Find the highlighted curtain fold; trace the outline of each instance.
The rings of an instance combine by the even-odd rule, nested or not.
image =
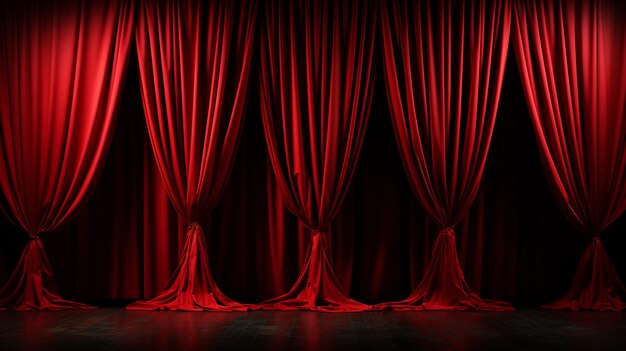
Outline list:
[[[357,1],[331,2],[306,0],[298,2],[284,1],[266,1],[266,22],[261,39],[261,105],[264,129],[273,170],[286,206],[312,233],[308,256],[297,281],[287,294],[259,304],[257,308],[281,310],[307,310],[331,312],[364,311],[372,308],[350,298],[340,285],[333,271],[328,248],[330,241],[329,225],[338,212],[351,180],[359,156],[367,122],[373,88],[373,50],[377,9],[368,2]]]
[[[111,140],[121,88],[124,80],[129,44],[132,32],[133,8],[131,1],[115,0],[107,2],[71,1],[58,2],[25,2],[9,5],[0,5],[0,167],[0,188],[4,195],[2,209],[12,222],[28,234],[29,241],[12,276],[0,291],[0,309],[27,311],[90,308],[84,304],[63,300],[57,293],[52,271],[39,236],[67,223],[95,185]]]
[[[545,172],[554,195],[567,218],[583,232],[593,239],[583,254],[571,287],[563,298],[544,307],[554,309],[624,310],[626,305],[622,300],[626,292],[599,239],[601,232],[626,210],[626,92],[626,68],[623,61],[626,56],[626,24],[623,19],[626,8],[620,1],[517,1],[515,6],[514,37],[517,60]]]
[[[429,265],[421,282],[407,299],[377,306],[401,310],[465,310],[469,309],[501,311],[513,309],[508,303],[481,299],[466,283],[457,257],[454,227],[467,212],[478,191],[494,127],[508,48],[510,25],[510,10],[508,1],[450,1],[381,1],[381,28],[386,85],[396,139],[407,176],[424,209],[443,228],[438,235]]]
[[[218,288],[211,272],[203,231],[197,223],[214,208],[223,190],[233,162],[241,129],[253,46],[256,15],[256,2],[212,1],[171,1],[161,2],[145,0],[141,4],[136,36],[143,103],[149,136],[156,162],[171,201],[179,214],[189,225],[185,247],[177,269],[162,293],[148,301],[139,301],[128,306],[128,310],[241,311],[249,308],[226,297]]]

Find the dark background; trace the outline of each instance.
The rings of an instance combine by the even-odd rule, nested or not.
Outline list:
[[[459,255],[468,283],[484,297],[508,300],[519,306],[534,306],[554,300],[566,292],[583,249],[590,241],[567,222],[555,203],[543,172],[512,48],[509,53],[497,121],[480,192],[466,219],[456,231]],[[176,266],[178,252],[182,247],[185,229],[168,202],[152,157],[143,118],[135,49],[131,53],[121,109],[114,137],[103,172],[92,195],[70,224],[56,232],[42,235],[62,295],[67,298],[101,304],[153,296],[164,285]],[[353,298],[370,303],[405,298],[422,276],[438,227],[426,218],[406,179],[396,146],[389,115],[380,55],[378,55],[376,82],[369,124],[356,174],[342,209],[332,226],[332,244],[335,272]],[[308,234],[282,206],[278,200],[267,158],[260,115],[257,67],[253,67],[244,129],[232,175],[219,205],[205,223],[210,243],[212,268],[219,286],[231,297],[244,302],[257,302],[286,291],[295,280],[308,242]],[[26,237],[0,214],[0,285],[8,279],[26,242]],[[607,251],[622,278],[626,279],[626,260],[622,253],[626,243],[626,220],[623,215],[601,235]],[[259,62],[257,49],[254,64]]]

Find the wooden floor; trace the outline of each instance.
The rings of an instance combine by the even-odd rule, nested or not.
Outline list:
[[[250,312],[244,313],[186,312],[129,312],[120,307],[81,311],[41,312],[0,312],[0,350],[109,350],[130,349],[153,350],[183,350],[206,349],[226,350],[261,349],[326,350],[330,349],[357,350],[618,350],[626,350],[626,313],[565,312],[534,309],[523,309],[510,313],[452,312],[378,312],[333,314],[306,312]]]

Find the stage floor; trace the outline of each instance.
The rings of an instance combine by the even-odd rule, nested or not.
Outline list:
[[[170,350],[214,349],[219,350],[265,349],[322,350],[334,349],[353,350],[563,350],[626,350],[626,313],[561,312],[536,309],[520,309],[514,312],[500,313],[468,312],[379,312],[334,314],[306,312],[246,312],[242,313],[190,312],[129,312],[120,307],[81,311],[39,312],[0,312],[0,350],[117,350],[121,349]]]

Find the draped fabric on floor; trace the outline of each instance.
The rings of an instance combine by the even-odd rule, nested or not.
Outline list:
[[[49,2],[26,2],[2,9],[0,46],[2,50],[0,57],[0,187],[4,195],[2,208],[11,221],[28,235],[28,242],[13,274],[0,291],[0,309],[23,310],[57,310],[89,307],[82,304],[64,300],[57,293],[53,274],[42,243],[39,236],[67,223],[90,192],[101,169],[110,143],[121,89],[123,84],[132,29],[133,10],[131,2],[121,0],[101,3]]]
[[[175,310],[198,311],[206,310],[227,311],[248,310],[245,306],[233,301],[220,291],[212,275],[203,230],[199,221],[211,211],[218,201],[230,172],[237,146],[242,124],[254,36],[256,11],[254,2],[212,1],[206,4],[201,1],[159,3],[147,0],[142,3],[136,35],[144,110],[150,139],[156,162],[171,201],[179,214],[188,226],[185,246],[178,266],[164,290],[156,297],[148,301],[140,301],[127,306],[131,310]]]
[[[623,18],[625,7],[617,1],[586,1],[580,2],[558,1],[518,1],[515,7],[515,46],[518,64],[545,172],[558,203],[568,219],[591,239],[583,254],[570,289],[563,298],[544,307],[556,309],[624,310],[626,303],[620,299],[626,297],[626,291],[607,255],[600,239],[600,234],[626,210],[626,68],[623,61],[626,56],[626,24]]]
[[[390,1],[382,3],[382,31],[384,64],[389,102],[398,147],[409,180],[424,209],[441,227],[434,246],[430,263],[421,282],[408,298],[399,302],[386,304],[396,310],[456,310],[473,309],[498,311],[511,309],[510,305],[502,302],[483,300],[469,288],[457,257],[454,227],[467,212],[478,191],[495,123],[508,47],[510,23],[510,9],[507,1],[490,3],[486,1],[465,2],[461,1],[419,2]]]
[[[349,298],[334,274],[330,253],[330,224],[340,208],[351,181],[359,156],[367,123],[373,87],[373,50],[375,31],[376,8],[368,2],[352,1],[327,3],[307,0],[300,2],[267,1],[266,22],[261,41],[261,108],[269,156],[279,188],[287,207],[311,232],[311,240],[304,266],[296,282],[286,294],[262,303],[260,308],[283,310],[309,310],[331,312],[364,311],[371,308]]]

